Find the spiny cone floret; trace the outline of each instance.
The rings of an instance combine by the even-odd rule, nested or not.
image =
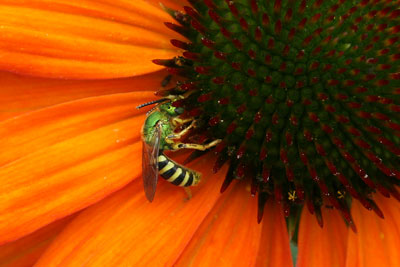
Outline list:
[[[201,141],[215,139],[224,140],[213,150],[219,155],[214,167],[215,172],[226,162],[230,166],[222,191],[226,188],[233,179],[252,179],[252,194],[258,193],[261,219],[264,202],[271,196],[284,203],[286,215],[291,208],[306,204],[311,212],[315,212],[321,225],[320,207],[325,204],[339,209],[348,223],[353,225],[348,206],[352,197],[368,208],[383,216],[373,200],[373,193],[378,192],[388,197],[400,198],[395,186],[399,184],[400,174],[399,162],[400,148],[400,79],[399,66],[400,10],[396,1],[305,1],[285,0],[265,1],[245,0],[237,1],[207,0],[201,1],[191,0],[191,7],[184,7],[185,13],[167,10],[179,24],[165,23],[168,27],[184,36],[181,40],[170,40],[173,45],[184,50],[183,56],[168,60],[154,60],[159,64],[167,66],[169,71],[184,78],[173,88],[159,92],[160,95],[191,93],[188,97],[174,104],[185,107],[186,116],[195,116],[199,122],[199,126],[191,138]]]

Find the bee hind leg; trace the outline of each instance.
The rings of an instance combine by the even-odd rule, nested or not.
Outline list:
[[[191,189],[187,187],[183,187],[184,191],[186,192],[187,196],[184,200],[187,201],[191,199],[192,198],[192,194]]]

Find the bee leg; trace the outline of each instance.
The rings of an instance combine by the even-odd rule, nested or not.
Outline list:
[[[183,94],[177,95],[169,95],[164,98],[171,100],[169,101],[173,102],[181,99],[184,99],[191,95],[195,90],[191,90]]]
[[[187,127],[181,131],[182,132],[172,134],[166,137],[168,139],[179,139],[188,132],[191,128],[195,127],[195,122],[196,121],[192,120],[192,123]]]
[[[175,126],[182,125],[186,123],[195,121],[193,117],[188,118],[184,119],[178,118],[179,117],[174,117],[173,119],[172,117],[172,122],[173,126]]]
[[[162,80],[161,85],[163,88],[165,87],[170,83],[172,76],[170,73],[169,75],[168,75]]]
[[[176,143],[172,144],[173,149],[176,150],[186,148],[198,150],[203,151],[208,149],[216,145],[221,142],[221,139],[216,139],[218,140],[215,140],[210,143],[204,145],[200,144],[198,144]]]
[[[187,198],[183,199],[186,201],[190,200],[192,198],[192,194],[191,189],[187,187],[183,187],[183,188],[185,191],[187,195]]]

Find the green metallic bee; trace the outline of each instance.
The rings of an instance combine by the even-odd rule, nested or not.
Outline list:
[[[206,145],[181,143],[177,141],[191,129],[195,127],[196,121],[192,118],[182,119],[178,116],[184,112],[182,108],[174,107],[169,99],[162,99],[160,100],[151,102],[140,105],[139,108],[152,104],[168,101],[168,102],[159,104],[151,110],[146,119],[142,129],[142,139],[143,143],[142,158],[142,172],[145,195],[150,202],[154,199],[158,178],[158,174],[169,182],[175,185],[185,187],[192,186],[198,184],[202,175],[195,171],[181,165],[172,160],[164,154],[165,149],[174,151],[185,148],[201,150],[205,150],[219,143],[222,140],[216,140]],[[178,126],[184,126],[190,123],[191,124],[178,133],[174,133]]]

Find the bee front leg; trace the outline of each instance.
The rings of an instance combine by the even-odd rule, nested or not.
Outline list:
[[[180,132],[178,133],[174,133],[166,137],[168,139],[179,139],[187,133],[191,128],[195,127],[196,121],[194,120],[192,120],[192,123],[187,127]]]
[[[216,145],[221,142],[221,139],[216,139],[218,140],[215,140],[210,143],[202,145],[202,144],[181,143],[174,143],[172,144],[172,148],[175,150],[177,150],[185,148],[198,150],[203,151],[208,149]]]

